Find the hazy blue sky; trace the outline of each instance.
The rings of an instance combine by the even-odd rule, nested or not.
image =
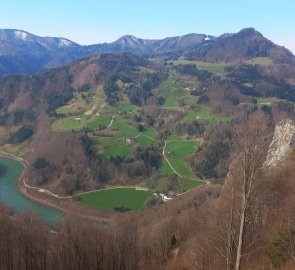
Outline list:
[[[81,44],[89,44],[114,41],[122,35],[129,34],[144,38],[163,38],[169,36],[181,35],[189,33],[201,33],[217,35],[227,32],[236,32],[245,27],[253,27],[278,44],[283,45],[295,52],[295,0],[289,0],[201,0],[147,0],[143,1],[137,0],[109,0],[103,1],[95,0],[7,0],[1,2],[0,17],[0,28],[14,28],[28,31],[34,34],[44,36],[60,36],[68,38]]]

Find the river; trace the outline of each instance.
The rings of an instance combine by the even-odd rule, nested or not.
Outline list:
[[[0,164],[4,165],[7,169],[6,174],[0,177],[0,201],[11,208],[15,212],[19,212],[23,210],[28,209],[34,211],[40,218],[42,220],[50,224],[56,223],[59,219],[63,217],[63,214],[59,211],[55,209],[44,206],[27,198],[20,193],[17,188],[17,181],[21,174],[23,170],[23,165],[16,161],[0,157]]]

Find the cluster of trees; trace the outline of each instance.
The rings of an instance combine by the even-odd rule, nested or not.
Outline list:
[[[187,74],[192,75],[197,77],[199,81],[203,82],[213,76],[213,73],[209,72],[210,71],[200,69],[194,64],[188,64],[184,65],[178,65],[175,67],[176,71],[183,74]]]
[[[135,221],[125,222],[118,221],[104,229],[100,229],[97,224],[85,224],[76,220],[69,218],[62,223],[57,225],[56,228],[50,229],[41,222],[30,212],[17,215],[14,219],[10,219],[6,209],[1,208],[0,213],[0,223],[1,227],[0,238],[0,247],[1,269],[14,270],[22,270],[67,269],[77,270],[88,269],[88,270],[95,269],[138,269],[139,260],[138,259],[138,231]]]
[[[235,270],[252,268],[267,269],[286,267],[294,264],[294,240],[295,216],[291,210],[295,205],[294,196],[295,192],[294,173],[293,167],[295,161],[292,157],[274,167],[268,167],[265,163],[270,141],[272,137],[267,118],[262,114],[255,114],[255,117],[251,117],[247,122],[234,129],[232,148],[231,164],[227,178],[222,190],[221,195],[218,199],[207,204],[199,221],[199,231],[193,240],[195,248],[189,259],[194,260],[193,269],[218,269]]]
[[[132,104],[139,105],[139,106],[145,103],[145,102],[152,94],[152,89],[156,87],[160,82],[166,78],[165,74],[161,72],[147,73],[142,74],[138,72],[136,74],[129,73],[129,75],[126,71],[115,75],[108,80],[105,81],[104,91],[107,96],[109,104],[113,104],[121,99],[122,94],[126,94]],[[118,83],[118,81],[122,81],[123,85],[121,87]]]
[[[195,205],[201,206],[207,199],[214,196],[214,190],[202,191],[186,200],[175,201],[170,204],[157,206],[142,213],[117,213],[105,226],[80,220],[73,214],[67,217],[61,222],[50,228],[41,222],[35,215],[28,211],[15,215],[11,218],[9,210],[0,206],[0,249],[1,269],[14,270],[28,269],[33,270],[56,269],[89,270],[93,269],[110,270],[120,270],[178,269],[170,265],[170,261],[174,264],[175,251],[183,241],[195,234],[196,230],[192,217],[195,212]]]
[[[68,87],[61,93],[48,93],[45,98],[45,99],[47,102],[48,106],[47,111],[50,115],[55,114],[55,110],[59,107],[64,105],[73,98],[73,94],[74,90],[72,87]]]
[[[211,178],[223,179],[227,171],[227,165],[230,153],[230,143],[232,139],[232,130],[231,126],[224,124],[219,123],[212,126],[206,131],[205,140],[198,148],[192,160],[192,166],[195,170],[197,172],[202,175],[206,178],[213,179]]]
[[[181,123],[179,123],[175,126],[174,131],[177,135],[187,134],[190,136],[196,136],[203,135],[205,131],[205,127],[203,123],[199,121],[193,120],[195,121],[189,121]]]
[[[25,127],[22,127],[15,132],[9,134],[8,139],[7,137],[7,142],[10,143],[20,143],[24,142],[24,141],[29,139],[34,133],[32,127],[28,127],[24,126]]]
[[[234,83],[238,85],[241,93],[245,95],[256,96],[273,97],[277,97],[282,99],[286,99],[291,101],[295,101],[295,87],[285,82],[285,80],[274,77],[276,76],[271,72],[267,72],[261,67],[257,65],[241,64],[243,65],[227,67],[226,70],[228,72],[227,76],[232,79]],[[247,86],[246,83],[250,83],[253,85],[251,87]]]
[[[151,176],[156,170],[160,167],[162,159],[161,150],[159,147],[151,146],[143,148],[138,146],[135,150],[135,153],[133,157],[129,157],[113,156],[107,159],[98,155],[98,157],[96,151],[95,151],[93,142],[85,133],[80,139],[86,155],[88,160],[88,164],[92,171],[93,178],[95,179],[99,185],[102,185],[109,181],[109,182],[116,181],[114,182],[138,180],[138,178],[147,177]]]
[[[10,112],[12,113],[5,112],[1,115],[0,116],[0,125],[2,126],[15,125],[19,125],[23,124],[24,125],[28,125],[32,124],[35,120],[36,119],[36,115],[34,111],[14,110],[16,111]]]

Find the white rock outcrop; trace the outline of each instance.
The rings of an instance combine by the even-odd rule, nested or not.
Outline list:
[[[275,129],[275,130],[271,144],[270,143],[268,154],[265,162],[265,166],[272,167],[276,165],[279,162],[284,159],[289,152],[292,144],[294,143],[295,133],[295,122],[289,119],[287,119],[278,123]]]

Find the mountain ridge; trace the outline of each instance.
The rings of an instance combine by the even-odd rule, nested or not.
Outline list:
[[[70,62],[76,60],[95,54],[126,52],[142,55],[146,57],[157,56],[167,56],[172,59],[181,56],[190,60],[198,60],[210,62],[236,62],[242,59],[247,59],[253,57],[262,57],[266,56],[274,59],[278,62],[290,62],[294,61],[294,56],[289,50],[275,44],[253,28],[246,28],[235,34],[226,33],[218,37],[210,35],[192,33],[180,36],[169,37],[162,39],[146,39],[138,38],[132,35],[125,35],[110,43],[104,43],[89,45],[81,45],[65,38],[51,37],[43,37],[37,36],[26,31],[14,29],[0,29],[0,77],[10,74],[32,74],[36,72],[61,66]]]
[[[231,34],[224,34],[211,40],[204,46],[198,46],[194,49],[186,53],[185,57],[190,60],[197,60],[209,62],[235,62],[257,57],[269,57],[280,63],[287,63],[294,62],[294,55],[287,49],[278,45],[266,38],[259,32],[252,28],[244,28],[237,33]]]

